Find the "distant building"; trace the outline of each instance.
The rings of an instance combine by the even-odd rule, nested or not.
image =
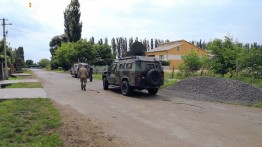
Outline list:
[[[179,64],[183,63],[182,56],[191,53],[191,51],[194,51],[201,56],[207,56],[208,54],[208,52],[188,42],[184,40],[179,40],[177,41],[169,42],[165,43],[161,43],[158,47],[146,52],[146,56],[151,56],[156,57],[163,61],[169,61],[170,63],[169,68],[172,69],[174,65],[174,69],[178,69],[179,65]]]

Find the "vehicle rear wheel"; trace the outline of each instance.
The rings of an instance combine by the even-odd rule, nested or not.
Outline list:
[[[159,72],[160,71],[154,70],[156,69],[152,69],[147,73],[146,80],[150,86],[155,87],[155,86],[159,86],[161,81],[161,76]]]
[[[103,79],[103,88],[104,90],[108,90],[108,85],[109,85],[107,80],[105,76]]]
[[[129,81],[124,80],[121,85],[121,93],[125,96],[131,95],[130,94],[132,90],[128,82]]]
[[[152,89],[148,89],[148,91],[150,95],[154,95],[158,92],[158,88],[150,88]]]

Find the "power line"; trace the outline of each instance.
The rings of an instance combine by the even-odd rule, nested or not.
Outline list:
[[[24,33],[29,36],[36,38],[42,38],[40,39],[45,38],[49,38],[50,36],[51,35],[47,35],[39,32],[38,33],[27,30],[29,29],[24,29],[17,27],[12,26],[12,29],[16,30],[18,32]]]

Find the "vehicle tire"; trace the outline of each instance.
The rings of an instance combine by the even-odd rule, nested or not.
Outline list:
[[[150,88],[152,89],[147,89],[150,95],[154,95],[158,92],[158,88]]]
[[[122,80],[121,87],[121,93],[125,96],[131,95],[130,94],[132,90],[128,82],[129,81],[124,80],[123,82]]]
[[[105,76],[103,79],[103,88],[104,90],[108,90],[108,87],[109,85],[107,80]]]
[[[161,81],[161,77],[160,72],[154,69],[152,69],[149,71],[148,72],[146,76],[146,80],[149,85],[155,87],[155,86],[159,86]]]

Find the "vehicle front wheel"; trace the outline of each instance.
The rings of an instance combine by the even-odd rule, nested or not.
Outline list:
[[[148,91],[150,95],[154,95],[158,92],[158,88],[151,88],[153,89],[148,89]]]
[[[104,90],[108,90],[108,85],[109,85],[107,80],[105,76],[103,79],[103,88]]]
[[[130,94],[132,90],[128,82],[129,81],[124,80],[121,85],[121,93],[125,96],[131,95]]]

